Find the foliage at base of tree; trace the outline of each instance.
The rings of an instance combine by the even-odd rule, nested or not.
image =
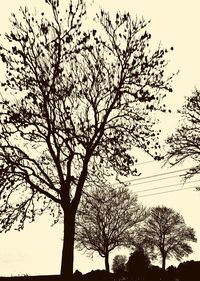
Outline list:
[[[147,254],[146,255],[144,251],[142,248],[138,248],[131,254],[127,263],[127,267],[128,279],[131,280],[143,280],[147,277],[148,269],[150,266],[150,260]]]
[[[135,275],[128,276],[126,273],[122,276],[115,273],[116,274],[109,273],[109,275],[106,271],[96,270],[84,275],[80,276],[80,279],[74,280],[79,281],[92,281],[97,280],[114,281],[118,280],[122,281],[140,281],[138,280],[147,281],[161,281],[159,280],[166,281],[197,281],[199,280],[200,272],[200,261],[195,261],[191,260],[193,261],[187,261],[179,264],[177,267],[173,266],[168,267],[164,273],[161,267],[151,265],[150,264],[146,270],[146,274],[141,275],[141,279],[137,274],[138,270],[137,266],[132,269],[136,271]]]
[[[112,268],[113,272],[120,276],[121,275],[122,275],[126,272],[127,266],[126,267],[127,257],[124,255],[116,255],[113,260]]]

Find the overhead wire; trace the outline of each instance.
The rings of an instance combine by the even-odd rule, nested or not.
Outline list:
[[[175,178],[183,176],[184,175],[174,175],[176,176],[172,176],[161,178],[148,181],[136,183],[129,185],[130,186],[134,186],[143,184],[155,182],[167,179]]]
[[[143,184],[146,184],[163,180],[168,179],[175,178],[183,176],[183,174],[164,177],[162,176],[169,175],[176,173],[179,173],[187,170],[191,168],[189,167],[187,168],[179,169],[177,170],[160,173],[148,176],[142,177],[135,179],[123,181],[116,182],[111,184],[112,186],[114,185],[118,185],[127,183],[131,183],[132,184],[128,185],[130,187]],[[148,192],[150,191],[157,190],[165,188],[179,186],[184,184],[180,183],[176,183],[178,184],[164,185],[166,186],[160,186],[152,188],[140,190],[138,191],[134,191],[134,193]],[[189,188],[185,188],[167,191],[154,193],[137,196],[140,197],[144,197],[162,194],[177,191],[182,191],[187,189],[196,188],[198,187],[187,187]],[[151,160],[149,161],[142,162],[135,164],[138,165],[142,165],[154,162],[156,160]],[[200,182],[199,180],[196,180],[194,181],[187,182],[183,185],[187,184],[191,183]],[[148,180],[146,179],[151,179],[153,180]],[[141,181],[143,180],[147,180],[147,181]],[[160,178],[157,177],[162,177]]]
[[[150,183],[167,179],[175,178],[183,176],[183,174],[174,175],[166,177],[163,178],[163,176],[168,175],[174,174],[175,173],[179,173],[187,170],[191,168],[189,167],[187,168],[179,169],[174,171],[170,171],[163,173],[156,174],[139,178],[137,179],[128,180],[121,182],[122,185],[124,183],[130,183],[132,184],[128,185],[130,187],[143,184],[147,184]],[[157,190],[165,188],[178,186],[182,185],[184,184],[180,183],[176,183],[178,184],[174,184],[168,185],[155,187],[153,188],[145,189],[137,191],[134,191],[134,193],[148,192],[153,190]],[[137,196],[140,197],[144,197],[162,194],[164,193],[168,193],[176,191],[182,191],[188,189],[195,188],[199,187],[191,187],[173,190],[161,192],[154,193]],[[187,182],[183,185],[187,184],[191,183],[200,182],[199,180],[196,180],[194,181]],[[143,162],[140,164],[144,164],[148,163],[153,162],[155,161],[145,161],[147,162]],[[111,185],[121,184],[120,183],[120,181],[119,183],[115,183]],[[148,180],[146,179],[151,179],[153,180]],[[147,180],[147,181],[141,181],[143,180]],[[161,177],[161,178],[157,178],[157,177]]]
[[[179,184],[172,184],[159,187],[155,187],[153,188],[147,189],[136,191],[134,192],[137,193],[138,193],[150,191],[164,188],[172,187],[182,185],[182,183],[177,183]],[[199,182],[200,184],[200,180],[196,180],[194,181],[187,182],[184,184],[194,183]]]
[[[138,162],[135,164],[137,166],[146,164],[154,162],[155,164],[155,160],[148,160],[150,161]]]
[[[175,171],[171,171],[163,173],[156,174],[152,175],[139,178],[130,180],[123,181],[116,183],[111,184],[113,185],[117,185],[125,183],[133,182],[137,182],[142,180],[151,178],[158,177],[166,175],[175,173],[185,171],[189,169],[190,168],[183,168],[185,169],[180,169]]]
[[[138,198],[151,196],[156,195],[158,195],[168,193],[179,191],[182,191],[194,188],[197,188],[197,186],[192,186],[194,187],[191,187],[180,189],[173,190],[161,192],[155,193],[144,195],[138,196]]]

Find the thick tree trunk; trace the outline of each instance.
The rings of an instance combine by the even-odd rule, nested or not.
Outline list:
[[[74,199],[70,202],[65,199],[69,198],[69,194],[62,194],[61,198],[63,201],[61,205],[62,205],[64,216],[64,223],[63,244],[62,256],[61,269],[61,276],[63,281],[71,281],[72,279],[73,273],[74,251],[75,228],[75,221],[76,213],[81,196],[82,189],[87,175],[87,167],[90,157],[87,155],[84,160],[83,167],[79,180],[75,194]],[[71,164],[69,162],[69,176],[70,174],[70,166]],[[70,189],[70,184],[68,187],[68,192]],[[65,190],[66,186],[64,189]]]
[[[110,271],[109,262],[109,252],[107,251],[105,255],[105,268],[108,273]]]
[[[64,211],[64,224],[63,243],[62,257],[61,266],[61,272],[62,280],[69,281],[72,279],[73,271],[74,251],[74,246],[75,226],[75,215],[71,212],[68,210],[69,211]]]

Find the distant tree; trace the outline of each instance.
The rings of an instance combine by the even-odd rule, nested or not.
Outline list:
[[[137,249],[131,254],[129,259],[127,263],[127,268],[129,279],[130,280],[144,280],[144,279],[147,274],[148,269],[150,265],[150,260],[148,256],[141,247]]]
[[[140,234],[143,238],[143,244],[151,250],[154,253],[162,257],[162,269],[165,270],[166,263],[166,259],[173,257],[180,261],[184,256],[188,256],[191,252],[192,254],[192,249],[188,242],[197,242],[195,235],[194,229],[190,227],[187,227],[183,218],[180,214],[174,211],[173,209],[161,206],[151,208],[150,215],[147,220],[144,221],[144,224]]]
[[[200,91],[196,89],[190,97],[186,97],[186,101],[183,107],[179,112],[181,115],[181,124],[174,134],[167,139],[167,143],[169,147],[167,154],[167,161],[172,165],[177,165],[189,159],[193,159],[193,167],[187,170],[184,176],[185,180],[189,179],[193,176],[200,173]]]
[[[131,250],[133,253],[136,249],[140,249],[141,248],[144,253],[151,259],[149,260],[153,260],[157,258],[157,255],[154,251],[153,253],[152,249],[147,242],[146,244],[145,238],[144,229],[143,229],[145,221],[147,220],[150,214],[150,209],[146,209],[146,217],[143,223],[135,225],[134,232],[132,232],[128,239],[129,239],[128,244],[128,246]]]
[[[129,192],[128,188],[124,187],[119,187],[115,188],[108,186],[103,188],[95,188],[90,192],[90,196],[83,196],[77,216],[76,236],[77,248],[81,250],[85,249],[89,251],[97,251],[99,255],[105,258],[105,267],[108,272],[109,270],[109,253],[117,247],[126,246],[129,240],[129,238],[134,226],[142,221],[146,218],[146,209],[137,203],[137,197]]]
[[[113,260],[112,268],[113,272],[119,275],[125,272],[126,271],[126,267],[127,257],[124,255],[116,255]]]
[[[73,272],[75,217],[84,186],[106,181],[109,175],[120,176],[136,175],[135,162],[131,149],[135,146],[154,155],[157,160],[158,133],[154,131],[155,118],[151,118],[155,110],[163,110],[162,101],[167,92],[171,92],[171,77],[165,77],[166,62],[165,57],[166,49],[159,48],[152,52],[149,46],[150,35],[146,30],[147,22],[143,19],[133,20],[129,13],[117,13],[113,19],[102,9],[89,29],[84,29],[86,9],[84,0],[70,1],[67,7],[60,5],[59,0],[40,0],[44,5],[44,11],[30,13],[27,7],[20,9],[21,14],[11,16],[11,30],[1,38],[0,55],[6,70],[5,79],[1,82],[0,115],[0,193],[1,197],[0,214],[1,231],[9,231],[12,225],[19,230],[23,229],[25,220],[35,221],[36,216],[48,211],[53,216],[55,223],[61,219],[64,225],[64,232],[61,273],[69,281]]]

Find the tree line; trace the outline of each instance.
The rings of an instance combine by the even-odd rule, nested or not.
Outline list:
[[[34,14],[26,7],[20,9],[20,15],[12,14],[10,30],[1,38],[0,51],[5,77],[1,83],[0,116],[0,232],[7,232],[13,227],[17,230],[22,230],[26,220],[31,222],[47,211],[55,223],[63,221],[63,245],[61,267],[61,276],[67,280],[71,279],[73,271],[74,243],[77,232],[75,227],[77,214],[81,212],[80,204],[90,204],[92,187],[101,187],[102,195],[107,196],[103,186],[108,185],[109,179],[115,177],[120,181],[120,177],[140,175],[135,166],[137,160],[132,153],[132,148],[136,147],[149,154],[156,160],[163,159],[160,154],[159,133],[154,126],[156,122],[155,112],[167,112],[163,102],[165,95],[172,92],[171,83],[174,74],[167,76],[165,71],[167,66],[166,55],[170,51],[160,46],[152,51],[150,47],[151,35],[147,30],[148,22],[143,19],[133,18],[128,12],[116,13],[114,17],[102,9],[96,16],[93,27],[85,28],[87,11],[86,3],[82,0],[68,2],[64,10],[60,0],[43,0],[45,10]],[[187,119],[188,124],[181,127],[174,136],[168,139],[169,148],[168,159],[173,166],[190,157],[198,164],[188,171],[186,179],[199,172],[198,130],[199,96],[197,90],[184,107],[182,113]],[[118,231],[119,241],[114,241],[109,245],[104,243],[108,237],[103,240],[97,236],[96,228],[91,229],[94,236],[89,238],[93,245],[92,239],[99,241],[98,251],[105,258],[108,270],[108,254],[114,247],[119,246],[134,236],[128,230],[139,223],[146,215],[146,211],[136,204],[136,199],[129,194],[125,202],[133,204],[133,210],[123,217],[123,209],[118,209],[124,219],[123,227],[117,220],[113,231]],[[163,259],[163,267],[171,249],[164,249],[160,246],[159,250]],[[151,244],[152,231],[145,232],[145,245]],[[194,240],[193,230],[185,228],[183,234]],[[94,250],[95,246],[89,246],[86,236],[82,236],[83,246]],[[171,214],[174,220],[178,219],[178,224],[185,226],[182,217]],[[84,211],[77,220],[77,227],[87,232],[80,224]],[[107,231],[99,216],[100,230]],[[183,253],[190,252],[190,248],[182,244]],[[83,196],[90,186],[88,199]],[[150,227],[151,221],[147,217],[146,226]],[[159,247],[152,244],[152,253]],[[105,214],[109,222],[111,213]],[[108,207],[103,198],[105,204],[101,211]],[[153,208],[150,213],[153,222]],[[113,218],[115,213],[110,205]]]
[[[145,252],[138,250],[131,254],[127,262],[126,262],[126,257],[122,255],[118,255],[114,260],[113,267],[113,273],[110,273],[104,270],[97,270],[93,271],[83,274],[77,270],[74,274],[74,281],[94,281],[92,280],[100,281],[161,281],[159,280],[168,281],[188,281],[193,280],[195,281],[199,279],[200,267],[200,261],[196,261],[192,260],[180,263],[177,267],[173,266],[168,267],[165,272],[158,266],[152,265],[149,261],[148,256],[143,253]]]
[[[169,266],[164,272],[159,266],[152,265],[148,256],[142,249],[138,249],[131,254],[128,260],[127,260],[126,256],[122,255],[118,255],[114,257],[113,264],[113,270],[114,274],[111,275],[113,280],[127,280],[134,281],[138,280],[149,281],[157,281],[161,280],[170,281],[175,281],[177,280],[182,281],[197,280],[200,272],[200,261],[195,261],[191,260],[184,262],[180,263],[177,267],[173,266]]]
[[[166,260],[173,257],[179,260],[193,252],[189,242],[197,242],[195,232],[193,228],[186,226],[184,219],[179,213],[170,208],[163,206],[158,206],[147,209],[137,202],[137,197],[128,188],[123,186],[118,188],[110,186],[106,186],[103,190],[97,187],[90,191],[90,195],[87,194],[82,198],[77,215],[76,235],[75,238],[77,248],[81,250],[96,251],[99,255],[105,259],[105,269],[109,272],[109,253],[115,249],[121,247],[125,247],[143,251],[152,259],[161,257],[162,265],[164,271],[166,267]]]

